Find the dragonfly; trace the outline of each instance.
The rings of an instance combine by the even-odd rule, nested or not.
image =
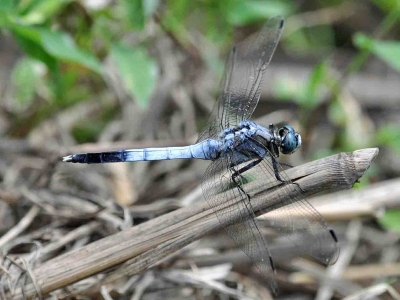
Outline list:
[[[280,154],[293,154],[301,145],[301,136],[290,124],[279,128],[272,124],[266,127],[249,120],[259,101],[264,76],[281,36],[285,20],[281,17],[275,17],[267,21],[252,43],[248,47],[243,43],[233,47],[228,57],[220,86],[217,100],[207,124],[195,144],[181,147],[168,147],[133,149],[95,153],[72,154],[63,158],[65,162],[88,164],[183,159],[199,159],[211,161],[203,177],[202,184],[203,195],[227,233],[251,260],[258,271],[267,282],[272,292],[277,293],[276,271],[267,240],[262,233],[252,206],[252,190],[249,186],[265,189],[267,182],[285,186],[293,185],[297,187],[279,203],[274,202],[264,211],[262,215],[277,233],[286,237],[296,246],[304,248],[305,252],[325,264],[334,264],[339,256],[338,240],[335,233],[316,210],[303,195],[304,193],[298,183],[293,183],[286,174],[281,163],[278,159]]]

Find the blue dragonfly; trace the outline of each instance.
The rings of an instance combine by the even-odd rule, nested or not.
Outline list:
[[[227,61],[217,101],[208,123],[195,144],[182,147],[173,147],[134,149],[96,153],[73,154],[62,158],[66,162],[91,164],[96,163],[129,162],[178,159],[202,159],[211,161],[203,177],[202,188],[204,196],[228,234],[251,260],[268,284],[271,290],[276,294],[277,288],[274,263],[266,240],[260,231],[252,205],[252,191],[248,182],[262,190],[273,181],[278,185],[297,185],[296,189],[280,203],[271,203],[263,216],[278,233],[288,238],[295,246],[304,247],[306,253],[326,264],[335,264],[339,254],[338,241],[334,232],[315,209],[303,196],[301,186],[289,180],[278,160],[280,154],[293,154],[301,145],[301,135],[288,125],[278,128],[271,124],[266,128],[249,120],[259,100],[264,75],[280,38],[284,24],[283,18],[278,17],[268,20],[255,40],[247,48],[242,44],[233,47]]]

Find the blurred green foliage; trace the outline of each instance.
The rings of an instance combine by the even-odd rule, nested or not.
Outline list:
[[[25,55],[21,59],[15,66],[12,75],[12,82],[15,93],[15,108],[19,110],[35,105],[37,113],[32,122],[32,126],[52,115],[55,111],[100,95],[106,88],[106,77],[105,63],[108,58],[117,69],[127,91],[140,107],[145,108],[157,82],[158,70],[156,61],[148,52],[153,36],[146,30],[146,24],[157,15],[164,29],[169,31],[184,47],[190,46],[191,36],[187,28],[198,27],[208,39],[220,47],[231,46],[233,28],[257,22],[262,23],[269,17],[293,13],[297,8],[292,0],[264,2],[255,0],[249,1],[236,0],[216,1],[209,0],[195,1],[169,0],[165,2],[158,0],[124,0],[113,3],[89,1],[85,2],[73,0],[1,0],[0,5],[0,29],[11,33]],[[94,140],[98,133],[93,127],[94,122],[88,122],[88,128],[75,131],[75,136],[79,141]],[[205,59],[211,61],[213,65],[218,65],[212,56]],[[96,121],[104,124],[106,119]],[[162,14],[157,10],[163,6]]]
[[[322,104],[321,100],[327,100],[322,97],[322,91],[328,89],[332,95],[328,103],[329,118],[332,123],[342,129],[339,133],[335,143],[337,149],[321,149],[316,152],[317,157],[323,156],[336,151],[350,151],[356,148],[365,147],[373,143],[379,146],[388,147],[398,152],[400,148],[399,142],[400,131],[400,127],[390,124],[385,125],[374,132],[369,132],[370,136],[363,139],[354,139],[354,118],[342,104],[347,100],[339,101],[344,95],[341,90],[342,83],[342,79],[354,73],[358,72],[371,54],[375,55],[390,66],[396,71],[400,71],[400,41],[384,41],[379,39],[373,38],[361,33],[355,33],[353,36],[353,44],[361,50],[356,54],[346,68],[339,77],[332,75],[330,68],[330,54],[325,55],[325,58],[318,64],[314,68],[305,84],[298,87],[293,87],[290,83],[277,86],[277,95],[283,99],[298,102],[300,110],[299,115],[303,117],[303,124],[309,117],[311,112],[320,105]],[[380,26],[376,30],[376,35],[382,35],[392,29],[400,19],[400,1],[397,0],[373,1],[385,14]],[[313,37],[325,36],[331,36],[328,28],[327,32],[320,34],[314,34]],[[328,37],[326,46],[330,40],[333,46],[333,41]],[[302,30],[299,35],[304,35],[306,31]],[[323,39],[319,39],[318,43],[323,43]]]
[[[139,30],[143,29],[146,23],[148,17],[152,17],[152,15],[155,11],[160,3],[160,0],[134,0],[136,1],[128,0],[122,0],[120,8],[123,15],[123,19],[127,20],[129,25],[133,28]]]
[[[141,106],[146,106],[147,100],[155,87],[156,81],[156,63],[147,56],[145,49],[140,48],[138,47],[133,50],[121,44],[116,44],[111,47],[111,57],[115,59],[118,68],[121,74],[126,88],[132,95],[137,97],[138,101]]]
[[[356,33],[354,37],[354,44],[361,49],[366,50],[372,53],[384,61],[389,65],[395,69],[395,70],[400,71],[400,42],[396,41],[384,41],[376,40],[365,35],[360,33]]]
[[[47,71],[42,74],[45,84],[50,92],[48,101],[60,104],[70,102],[66,99],[76,98],[72,86],[77,85],[81,76],[94,80],[98,76],[104,76],[102,59],[110,54],[117,60],[117,64],[128,89],[140,104],[144,105],[155,85],[156,76],[155,63],[143,50],[130,47],[124,48],[124,52],[115,50],[123,48],[112,45],[117,43],[122,34],[115,34],[116,30],[121,29],[115,26],[99,38],[100,31],[84,27],[85,19],[90,17],[94,28],[112,28],[112,22],[119,22],[127,27],[122,29],[127,32],[131,29],[143,29],[146,20],[154,11],[160,1],[125,1],[111,8],[104,7],[89,16],[90,10],[73,17],[75,22],[72,27],[63,24],[69,14],[84,9],[78,1],[67,0],[57,1],[50,0],[40,1],[17,1],[7,0],[0,3],[0,26],[11,32],[20,47],[28,57],[16,65],[13,75],[12,81],[17,92],[16,99],[25,104],[35,99],[34,95],[37,91],[39,74],[34,73],[33,65],[37,62],[44,64]],[[94,47],[96,42],[102,45],[98,48]],[[88,76],[88,71],[93,72],[93,76]],[[82,72],[81,66],[87,70]]]
[[[398,232],[400,232],[400,210],[398,209],[393,209],[395,210],[390,210],[386,211],[384,215],[378,219],[380,223],[384,228]]]
[[[400,154],[400,129],[398,125],[392,124],[387,124],[383,126],[378,130],[377,131],[375,135],[375,141],[377,145],[382,145],[386,146]]]
[[[298,20],[301,13],[342,5],[347,0],[318,1],[301,5],[299,1],[289,0],[192,0],[131,0],[111,1],[105,5],[92,0],[90,5],[78,0],[0,0],[0,30],[14,38],[23,54],[13,68],[11,79],[15,99],[16,123],[32,128],[58,111],[91,99],[101,99],[102,93],[106,90],[107,64],[111,63],[119,73],[126,91],[142,110],[146,109],[150,97],[155,90],[159,73],[167,70],[160,70],[152,48],[157,37],[153,27],[155,23],[174,38],[186,50],[195,44],[191,29],[195,28],[198,33],[212,45],[226,53],[232,44],[234,27],[252,26],[253,33],[266,19],[279,15],[290,17],[297,28],[281,40],[280,47],[291,57],[318,57],[320,61],[313,68],[307,79],[300,85],[283,78],[273,88],[276,98],[297,103],[300,122],[304,128],[320,106],[327,105],[328,121],[335,131],[335,136],[329,148],[313,149],[313,157],[323,157],[338,151],[348,151],[369,145],[383,147],[400,154],[400,129],[398,124],[383,124],[363,140],[354,138],[354,118],[343,105],[342,76],[348,76],[359,71],[370,55],[375,56],[400,73],[400,41],[387,41],[380,37],[394,28],[400,17],[400,0],[372,0],[377,15],[383,16],[377,32],[355,33],[352,37],[353,45],[347,45],[356,54],[343,70],[332,71],[330,54],[336,52],[338,45],[338,25],[317,22],[305,25]],[[105,104],[103,111],[73,128],[73,135],[78,143],[95,142],[108,123],[118,117],[118,109]],[[400,210],[389,210],[378,220],[383,227],[400,232]],[[214,52],[203,49],[204,61],[215,70],[223,67],[223,63]],[[364,187],[379,171],[374,164],[357,187]],[[33,108],[28,120],[25,116],[18,121],[18,112]],[[21,136],[28,133],[29,129],[24,129],[14,135]]]
[[[321,83],[324,79],[328,71],[329,66],[327,61],[323,61],[315,66],[310,76],[303,92],[299,94],[298,100],[297,102],[306,110],[310,110],[314,108],[318,105],[318,99],[320,99],[320,94],[319,92],[321,87]]]
[[[15,91],[15,95],[21,105],[25,105],[31,103],[34,99],[37,83],[38,85],[38,79],[40,75],[35,71],[36,61],[27,57],[23,57],[25,58],[20,59],[14,67],[11,78]]]
[[[232,44],[234,27],[251,25],[260,26],[268,18],[278,15],[289,16],[298,28],[283,38],[280,45],[287,53],[297,57],[313,54],[323,58],[313,69],[305,84],[298,86],[284,78],[274,87],[277,97],[297,103],[301,123],[306,123],[309,115],[327,100],[330,122],[342,130],[335,140],[334,149],[319,149],[319,154],[362,146],[349,137],[354,122],[341,104],[340,79],[332,75],[329,54],[335,51],[337,44],[337,29],[332,24],[326,23],[303,26],[298,17],[307,7],[293,0],[228,0],[224,1],[206,0],[191,1],[181,0],[124,0],[113,2],[65,0],[0,0],[0,29],[9,33],[14,37],[24,55],[14,67],[12,74],[12,82],[16,100],[15,108],[19,110],[35,105],[37,112],[33,125],[50,116],[56,111],[101,95],[107,87],[105,83],[107,63],[111,63],[119,72],[125,89],[141,109],[145,109],[156,86],[159,70],[156,59],[150,50],[156,37],[151,26],[158,23],[184,47],[189,48],[195,43],[191,29],[195,29],[212,44],[226,52]],[[353,37],[353,44],[360,50],[344,72],[350,74],[358,71],[370,54],[375,55],[396,70],[400,71],[400,43],[396,41],[383,41],[372,33],[356,33]],[[400,16],[400,0],[372,0],[373,5],[383,17],[379,30],[380,36],[394,27]],[[400,146],[397,142],[400,130],[394,126],[388,125],[381,128],[371,137],[370,141],[399,151]],[[102,129],[109,119],[103,116],[89,124],[87,128],[74,131],[78,141],[95,140],[99,133],[92,124]],[[314,3],[306,13],[321,9],[331,9],[347,3],[343,0]],[[216,60],[216,54],[211,52],[205,52],[204,60],[211,66],[223,66],[222,62]],[[328,101],[323,95],[329,90],[333,96]]]
[[[102,133],[106,126],[108,122],[114,120],[117,114],[116,107],[108,105],[104,105],[104,107],[99,114],[95,115],[89,120],[82,122],[73,127],[72,131],[78,143],[96,142],[96,138]]]

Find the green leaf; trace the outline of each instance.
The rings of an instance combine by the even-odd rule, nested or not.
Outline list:
[[[30,40],[33,42],[40,44],[41,42],[41,32],[40,28],[30,27],[28,26],[14,25],[12,29],[13,29],[13,32],[18,34],[18,35]]]
[[[135,29],[141,29],[144,27],[145,21],[144,8],[143,10],[142,0],[123,0],[122,3],[122,8],[125,15],[125,17],[130,25],[131,26]]]
[[[12,0],[0,0],[0,28],[9,28],[12,23],[12,21],[16,16],[15,17],[16,5],[16,1]]]
[[[144,13],[146,17],[150,17],[157,9],[159,5],[160,1],[161,0],[142,0],[143,2],[143,7]]]
[[[35,93],[38,82],[38,75],[35,69],[36,61],[29,58],[21,58],[14,67],[11,77],[12,83],[14,88],[15,94],[16,99],[23,105],[31,103],[34,98]]]
[[[157,8],[159,4],[160,0],[123,0],[122,3],[122,8],[124,11],[125,16],[132,27],[136,29],[143,29],[147,18],[152,15]]]
[[[228,21],[231,25],[243,25],[251,23],[258,20],[264,20],[269,17],[273,17],[279,15],[288,15],[293,11],[293,7],[290,3],[282,1],[265,1],[249,0],[245,1],[239,0],[228,0],[230,1],[223,2],[225,6],[224,11],[227,15],[226,17]]]
[[[63,61],[77,63],[86,67],[100,74],[102,73],[102,66],[95,56],[89,53],[84,51],[77,48],[72,38],[68,35],[62,32],[57,31],[41,30],[41,42],[43,47],[50,55]]]
[[[379,144],[387,146],[391,148],[397,152],[400,153],[400,130],[398,126],[396,125],[386,125],[382,127],[375,133],[375,140],[377,144]]]
[[[102,64],[92,55],[77,48],[73,40],[67,34],[42,28],[14,25],[12,29],[15,37],[18,43],[23,50],[32,57],[44,62],[47,66],[51,73],[49,82],[49,86],[53,92],[56,100],[62,100],[65,95],[65,90],[59,66],[59,61],[76,63],[86,67],[100,74],[102,73]]]
[[[356,33],[353,39],[354,43],[357,47],[370,51],[384,61],[389,65],[395,69],[400,72],[400,42],[394,41],[383,41],[375,40],[361,33]]]
[[[26,14],[19,19],[20,23],[29,25],[36,24],[40,24],[44,22],[54,16],[60,11],[69,3],[73,0],[56,0],[58,1],[50,0],[43,0],[35,3],[31,6]]]
[[[56,60],[50,55],[44,49],[41,44],[41,35],[40,31],[36,28],[32,27],[18,26],[14,26],[13,29],[14,36],[17,42],[23,51],[32,57],[45,63],[49,69],[53,71],[58,68]]]
[[[400,0],[373,0],[372,2],[385,12],[389,12],[400,8]]]
[[[60,79],[60,75],[59,64],[57,60],[52,56],[45,51],[40,42],[40,33],[34,28],[22,27],[14,28],[14,35],[17,42],[22,49],[31,57],[43,62],[47,67],[52,75],[49,78],[49,83],[52,90],[54,94],[58,98],[64,94],[63,92],[62,83]]]
[[[115,61],[126,88],[138,101],[139,104],[144,108],[147,104],[150,96],[156,84],[156,63],[149,57],[148,57],[145,50],[141,48],[137,48],[132,50],[125,46],[121,45],[114,45],[111,49],[111,56]]]
[[[395,209],[397,210],[392,210],[386,211],[384,215],[381,217],[379,219],[380,224],[384,227],[390,230],[394,230],[395,231],[400,232],[400,209]]]
[[[307,108],[311,108],[315,107],[318,103],[318,96],[319,89],[325,78],[326,74],[328,70],[328,64],[326,61],[322,61],[322,62],[315,66],[311,74],[306,87],[305,91],[299,99],[299,103],[303,106]]]
[[[3,28],[9,28],[11,27],[13,22],[12,21],[13,16],[9,13],[1,11],[0,12],[0,29]]]
[[[1,0],[0,3],[0,12],[9,12],[13,11],[16,5],[16,1],[14,0]]]
[[[341,126],[346,126],[346,115],[343,108],[338,100],[336,99],[329,105],[328,110],[328,115],[329,119],[333,124]]]
[[[52,31],[45,28],[40,28],[24,26],[14,26],[13,30],[17,40],[23,50],[32,56],[44,62],[51,69],[55,69],[56,59],[63,61],[76,63],[84,66],[100,74],[102,73],[102,66],[95,56],[87,52],[81,50],[77,48],[72,38],[65,33],[58,31]]]

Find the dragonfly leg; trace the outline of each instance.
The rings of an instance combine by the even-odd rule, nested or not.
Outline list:
[[[282,179],[279,173],[278,166],[278,161],[277,161],[276,157],[271,154],[270,157],[272,161],[273,168],[275,176],[277,180],[283,183],[290,184],[294,184],[298,186],[302,192],[305,192],[298,183],[295,183],[291,181],[286,181]],[[255,160],[257,161],[254,161],[248,165],[237,171],[239,172],[243,169],[245,169],[242,173],[250,169],[259,163],[261,162],[259,160]],[[293,166],[287,163],[281,162],[279,162],[281,164],[285,166],[292,167],[294,167]],[[257,144],[262,146],[257,140],[253,139],[253,143],[254,142]],[[273,130],[274,126],[271,122],[270,127],[270,129]]]
[[[241,185],[241,184],[237,179],[238,176],[242,177],[241,173],[242,173],[250,169],[261,162],[262,158],[257,160],[252,162],[237,171],[232,167],[231,170],[233,172],[231,177],[237,188],[246,196],[247,200],[247,201],[244,202],[246,206],[251,206],[247,208],[251,213],[253,216],[253,222],[255,222],[255,215],[250,200],[251,198],[249,194],[245,192]],[[275,274],[276,270],[273,262],[272,257],[268,249],[268,247],[266,247],[269,255],[269,261],[272,269]],[[264,242],[265,246],[267,246],[267,244],[259,230],[258,226],[256,226],[257,230],[258,230],[260,235]]]
[[[278,168],[277,161],[274,157],[271,156],[272,163],[274,171],[275,176],[277,180],[283,183],[290,184],[294,184],[298,186],[302,192],[305,192],[297,182],[287,181],[283,180],[280,175],[279,172]]]
[[[260,158],[256,160],[239,169],[240,170],[234,170],[233,175],[232,173],[232,178],[233,180],[238,176],[254,167],[260,163],[260,162],[264,159]]]
[[[285,167],[293,168],[294,166],[288,163],[282,162],[283,161],[278,161],[280,165],[287,166]]]

